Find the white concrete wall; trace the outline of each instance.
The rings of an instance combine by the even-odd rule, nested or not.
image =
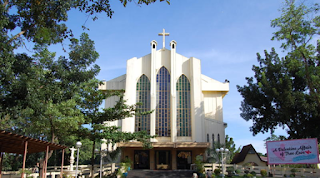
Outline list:
[[[223,109],[222,96],[221,92],[203,92],[204,98],[204,113],[206,118],[208,118],[220,121],[221,122],[223,122]]]
[[[138,72],[141,66],[139,65],[139,61],[136,57],[127,61],[126,83],[126,86],[124,99],[126,100],[126,104],[131,105],[135,104],[136,102],[136,83],[138,76],[139,73]],[[134,132],[135,122],[134,117],[129,117],[131,118],[126,118],[122,120],[122,131],[127,132]]]
[[[223,122],[222,122],[207,118],[205,118],[204,121],[205,124],[204,129],[206,134],[205,135],[205,140],[202,141],[207,142],[207,134],[209,134],[209,137],[210,147],[212,147],[212,134],[214,134],[214,141],[217,142],[218,142],[218,133],[220,136],[220,143],[224,144],[225,142],[225,127]]]
[[[144,74],[149,78],[151,86],[151,109],[156,110],[156,75],[158,74],[159,70],[163,66],[167,68],[171,76],[171,137],[159,137],[153,140],[156,142],[166,142],[187,141],[206,142],[206,134],[209,133],[211,141],[211,133],[214,133],[216,138],[219,132],[220,136],[220,140],[224,142],[224,130],[222,106],[222,100],[223,98],[229,90],[229,83],[222,83],[201,74],[201,60],[192,57],[188,58],[177,53],[176,52],[177,46],[175,41],[171,41],[170,46],[171,50],[165,49],[161,49],[157,50],[157,42],[153,41],[151,43],[151,53],[140,58],[132,58],[127,61],[127,71],[126,75],[121,76],[113,80],[107,82],[98,88],[103,90],[114,89],[125,89],[125,100],[127,100],[127,104],[132,105],[136,103],[136,84],[140,77]],[[183,73],[189,80],[191,87],[191,117],[192,137],[176,137],[176,82]],[[128,132],[134,132],[135,121],[134,117],[125,119],[118,125],[122,126],[122,130]],[[151,122],[150,131],[151,135],[155,135],[155,111],[151,115]],[[111,107],[116,100],[115,98],[110,98],[106,100],[106,107]],[[175,49],[171,48],[174,43]],[[154,44],[156,48],[152,48]]]

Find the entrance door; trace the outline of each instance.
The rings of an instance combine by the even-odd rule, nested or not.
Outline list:
[[[156,169],[161,170],[170,170],[171,168],[171,156],[170,151],[166,150],[157,150],[155,151]]]
[[[192,152],[190,151],[177,151],[177,169],[186,169],[190,170],[190,166],[192,162]]]
[[[150,163],[149,154],[149,150],[135,150],[134,153],[134,169],[150,169]]]

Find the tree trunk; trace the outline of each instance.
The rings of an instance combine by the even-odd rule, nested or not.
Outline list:
[[[91,177],[94,178],[94,164],[95,158],[94,160],[95,152],[95,140],[93,141],[92,150],[91,165],[92,166],[91,169]]]

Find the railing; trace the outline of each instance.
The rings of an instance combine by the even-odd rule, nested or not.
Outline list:
[[[49,178],[59,178],[60,176],[60,174],[61,166],[49,166],[47,169],[46,177]],[[79,165],[78,167],[79,171],[78,171],[80,176],[77,177],[81,178],[85,178],[90,176],[91,169],[91,165]],[[113,164],[105,164],[104,163],[102,173],[103,171],[103,175],[108,175],[112,173],[116,170],[117,166],[115,163],[111,163]],[[2,171],[2,178],[19,178],[21,177],[21,173],[18,171]],[[94,165],[94,176],[95,176],[99,175],[100,169],[100,165]],[[24,177],[26,178],[28,177],[37,178],[39,177],[39,173],[33,173],[26,175],[25,173]],[[70,168],[70,166],[63,166],[64,173],[62,174],[66,175]],[[32,168],[25,169],[28,170],[32,171]],[[71,175],[71,177],[74,177],[74,175]],[[76,169],[74,166],[74,170]]]
[[[286,165],[278,166],[246,166],[227,164],[226,163],[225,168],[232,167],[236,170],[240,170],[240,174],[243,175],[246,169],[250,172],[254,171],[258,175],[260,175],[260,170],[262,169],[266,170],[268,174],[277,175],[283,177],[285,174],[288,178],[292,174],[291,170],[294,168],[290,168]],[[297,170],[295,173],[296,176],[307,177],[320,177],[320,169],[304,168],[295,168]],[[213,171],[218,168],[222,171],[221,164],[210,163],[206,163],[204,165],[205,171],[209,170]],[[194,170],[196,169],[195,164],[191,164],[191,169]]]

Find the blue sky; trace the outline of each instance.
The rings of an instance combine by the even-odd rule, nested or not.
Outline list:
[[[111,20],[103,14],[98,14],[99,19],[94,22],[84,14],[74,11],[70,12],[68,24],[78,38],[83,31],[81,27],[84,23],[90,30],[86,31],[95,42],[96,50],[101,54],[97,62],[101,69],[98,79],[109,80],[126,73],[126,60],[135,57],[141,57],[150,53],[150,42],[155,39],[158,43],[158,48],[162,48],[162,37],[157,35],[164,29],[171,34],[166,39],[166,47],[172,39],[178,43],[176,48],[178,53],[187,57],[195,57],[201,60],[203,74],[222,82],[227,78],[230,82],[230,90],[223,100],[224,120],[228,125],[225,133],[234,139],[237,147],[252,144],[258,152],[266,153],[263,140],[271,134],[259,134],[253,137],[249,129],[252,123],[244,121],[240,116],[240,105],[242,98],[236,89],[236,85],[246,85],[245,77],[253,77],[252,66],[257,64],[256,53],[258,52],[263,55],[265,49],[269,51],[273,46],[280,53],[280,42],[271,41],[272,33],[277,30],[270,27],[271,20],[280,16],[280,9],[283,4],[283,0],[171,0],[171,6],[164,2],[157,2],[148,6],[129,3],[125,9],[118,0],[113,0],[110,5],[115,12]],[[285,130],[279,129],[275,134],[285,134]],[[313,2],[309,0],[305,3]]]

